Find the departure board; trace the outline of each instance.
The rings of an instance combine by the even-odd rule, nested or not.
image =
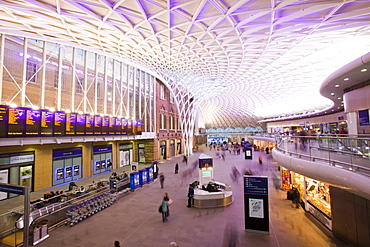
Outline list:
[[[127,119],[123,118],[122,119],[122,126],[121,124],[122,135],[127,135],[127,123],[128,125]]]
[[[64,112],[57,111],[54,115],[54,135],[59,136],[63,136],[65,135],[66,121],[66,113]]]
[[[8,106],[4,105],[0,105],[0,138],[3,138],[7,136],[7,132],[8,114]]]
[[[76,114],[76,128],[75,126],[76,131],[76,135],[85,135],[86,116],[85,114]]]
[[[106,116],[102,117],[102,135],[107,135],[109,131],[109,116]]]
[[[115,133],[116,117],[110,117],[109,120],[109,133],[110,135],[114,135]]]
[[[94,116],[87,114],[86,115],[85,132],[86,135],[93,135],[94,133]]]
[[[103,118],[99,115],[95,115],[94,118],[94,135],[101,135],[102,119]]]
[[[8,137],[22,136],[24,135],[25,125],[25,109],[23,108],[9,108],[8,115]]]
[[[121,125],[122,127],[122,122],[121,118],[119,118],[117,116],[116,120],[116,123],[115,130],[116,128],[115,133],[117,135],[121,135],[122,133]]]
[[[133,121],[132,119],[128,119],[127,122],[127,135],[133,135]]]
[[[66,127],[65,132],[67,136],[70,135],[75,135],[76,133],[76,118],[77,114],[75,113],[67,113],[66,116]]]
[[[41,122],[40,124],[41,118],[41,111],[39,110],[29,109],[25,109],[26,118],[25,123],[25,136],[39,136],[40,134],[40,130]]]
[[[54,113],[49,111],[50,110],[41,110],[41,116],[40,131],[40,135],[43,136],[52,136],[53,134],[53,127],[54,117]]]
[[[136,132],[135,134],[138,135],[142,135],[142,120],[136,120],[135,128]]]

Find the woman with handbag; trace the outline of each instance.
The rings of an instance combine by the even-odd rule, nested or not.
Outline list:
[[[165,222],[167,221],[167,214],[166,216],[168,209],[168,204],[169,198],[165,197],[164,197],[159,209],[160,212],[161,210],[162,216],[162,221]]]
[[[166,217],[168,217],[170,215],[169,212],[169,207],[173,202],[171,198],[170,200],[168,193],[166,193],[168,192],[164,193],[164,198],[168,198],[167,209]]]

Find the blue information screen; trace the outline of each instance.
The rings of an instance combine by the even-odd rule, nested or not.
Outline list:
[[[266,177],[244,177],[244,193],[246,194],[250,194],[267,195],[268,193],[268,178]]]

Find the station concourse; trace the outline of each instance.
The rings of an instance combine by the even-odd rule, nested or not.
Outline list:
[[[211,246],[226,246],[231,236],[237,239],[237,246],[268,246],[275,247],[284,246],[289,247],[300,246],[304,247],[315,246],[348,246],[340,240],[332,236],[331,232],[311,215],[303,210],[292,207],[291,201],[286,199],[286,192],[277,189],[279,180],[278,166],[274,161],[271,156],[259,151],[255,151],[253,160],[245,160],[243,154],[239,155],[227,154],[225,161],[216,157],[216,151],[201,146],[189,159],[188,166],[181,162],[182,157],[176,157],[159,164],[159,170],[165,174],[164,190],[160,188],[158,179],[122,197],[108,208],[72,227],[68,226],[61,226],[50,232],[50,237],[37,245],[41,247],[51,246],[56,247],[69,246],[73,247],[92,246],[113,246],[115,240],[119,240],[122,246],[158,247],[167,246],[173,241],[182,247]],[[215,180],[224,181],[232,186],[234,201],[230,206],[221,208],[205,209],[187,208],[187,185],[197,179],[198,173],[194,172],[192,177],[182,180],[182,173],[191,167],[202,152],[214,158],[214,170]],[[254,175],[269,176],[270,224],[270,234],[244,231],[244,220],[243,183],[241,177],[238,181],[233,181],[230,175],[233,164],[241,173],[245,167],[251,169]],[[163,223],[157,209],[162,199],[164,192],[168,192],[174,203],[170,207],[170,214],[168,222]],[[180,165],[179,175],[174,173],[174,166],[177,161]],[[92,178],[77,181],[78,186],[89,182]],[[263,164],[259,166],[258,157],[261,153],[263,157]],[[33,197],[37,196],[41,192],[33,192]],[[94,178],[99,179],[103,174]],[[107,172],[104,176],[110,176]],[[1,246],[6,246],[3,242]]]

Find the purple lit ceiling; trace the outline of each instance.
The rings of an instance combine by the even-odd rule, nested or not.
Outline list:
[[[334,104],[319,94],[320,84],[332,73],[356,58],[370,51],[370,1],[340,0],[166,0],[31,0],[0,0],[0,13],[1,19],[0,32],[59,42],[109,54],[148,68],[158,75],[172,79],[169,83],[173,89],[188,90],[194,97],[194,104],[198,108],[206,127],[218,128],[255,126],[258,120],[277,116],[328,109]]]

